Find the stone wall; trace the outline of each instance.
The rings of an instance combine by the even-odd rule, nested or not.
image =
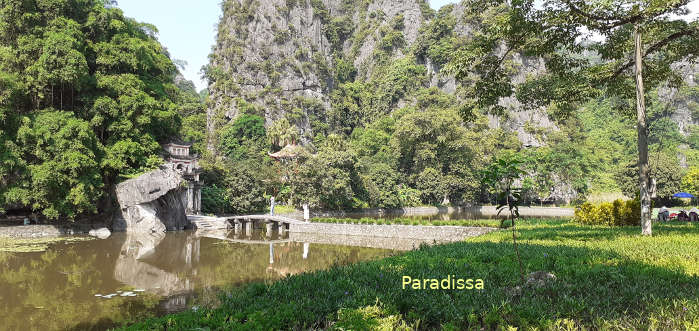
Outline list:
[[[481,227],[437,226],[384,225],[368,225],[346,224],[312,223],[294,223],[289,226],[290,233],[319,233],[331,235],[363,236],[374,237],[413,239],[421,239],[443,241],[456,241],[471,237],[478,236],[496,230],[495,228]]]
[[[444,240],[412,239],[400,238],[371,237],[367,236],[354,236],[316,233],[291,232],[288,238],[295,242],[299,242],[317,244],[342,245],[347,246],[365,247],[396,250],[412,250],[420,247],[421,244],[442,244],[454,241]]]
[[[36,225],[8,226],[0,227],[0,237],[21,238],[44,238],[59,237],[69,235],[84,234],[88,234],[91,230],[103,228],[105,226],[101,224],[61,224],[59,225]]]
[[[452,219],[460,219],[497,218],[497,208],[494,206],[473,206],[471,207],[409,207],[394,209],[364,209],[356,211],[318,211],[310,213],[312,217],[370,217],[401,216],[405,217],[426,216],[442,216],[445,220]],[[520,215],[524,217],[574,217],[574,208],[549,207],[520,207]],[[300,212],[283,214],[285,216],[301,220],[304,215]]]

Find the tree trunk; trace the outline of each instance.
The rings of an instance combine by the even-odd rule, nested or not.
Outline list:
[[[648,131],[647,127],[642,70],[642,64],[643,60],[641,40],[641,33],[638,26],[635,26],[635,68],[636,84],[637,106],[637,119],[639,163],[639,175],[642,235],[652,235],[651,210],[651,201],[649,187],[648,141]]]
[[[443,200],[441,204],[445,206],[449,205],[450,203],[450,202],[449,198],[448,193],[444,193],[443,196]]]

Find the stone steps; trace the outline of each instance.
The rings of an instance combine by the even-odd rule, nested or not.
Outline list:
[[[227,221],[219,220],[192,220],[191,222],[194,228],[197,229],[226,229],[230,228],[230,226]]]

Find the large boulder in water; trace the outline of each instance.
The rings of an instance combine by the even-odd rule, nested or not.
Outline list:
[[[113,230],[118,231],[149,233],[181,230],[190,224],[186,216],[184,199],[186,198],[186,190],[185,181],[179,173],[170,166],[166,165],[159,169],[121,183],[116,186],[116,193],[122,217],[117,217],[113,225]]]

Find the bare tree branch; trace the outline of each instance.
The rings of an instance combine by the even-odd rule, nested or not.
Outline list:
[[[665,46],[671,42],[685,36],[694,35],[694,34],[699,35],[699,27],[683,30],[674,33],[668,36],[664,39],[654,44],[650,47],[644,52],[642,52],[642,57],[644,58],[648,55],[652,54]],[[617,69],[610,79],[614,79],[620,75],[625,71],[630,68],[633,64],[633,59],[629,59],[626,63]]]
[[[630,24],[638,22],[638,21],[657,17],[673,11],[685,5],[690,1],[684,0],[673,5],[656,12],[643,12],[630,16],[601,16],[586,12],[579,8],[570,0],[565,0],[565,2],[572,12],[578,15],[591,20],[590,25],[602,31],[607,31],[626,24]],[[603,20],[606,24],[599,22]]]

